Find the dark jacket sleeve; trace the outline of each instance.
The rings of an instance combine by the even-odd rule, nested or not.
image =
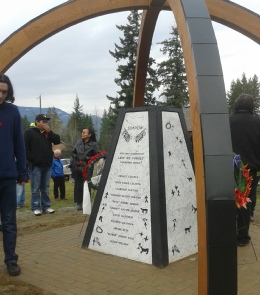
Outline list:
[[[30,136],[31,130],[29,129],[25,131],[24,136],[25,148],[27,161],[31,163],[32,163],[34,158],[33,155],[33,154],[30,149]]]
[[[17,181],[20,182],[26,182],[28,178],[26,163],[26,156],[24,140],[22,131],[21,118],[19,112],[18,113],[16,117],[15,128],[15,133],[14,152],[16,160],[17,176]]]
[[[56,145],[56,144],[60,144],[60,136],[52,131],[51,130],[48,134],[49,138],[52,143]]]
[[[100,152],[100,151],[96,142],[94,142],[94,144],[93,151],[94,155]]]

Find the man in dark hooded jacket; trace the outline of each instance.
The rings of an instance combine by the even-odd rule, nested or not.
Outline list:
[[[242,207],[238,209],[237,220],[237,238],[239,246],[243,246],[249,243],[250,239],[249,232],[250,218],[253,214],[256,203],[256,191],[258,182],[257,171],[260,171],[260,119],[254,115],[254,105],[253,96],[246,94],[242,94],[234,101],[234,114],[230,118],[231,135],[232,139],[233,152],[240,155],[243,163],[250,169],[250,175],[253,179],[249,197],[253,203],[247,203],[247,209]]]

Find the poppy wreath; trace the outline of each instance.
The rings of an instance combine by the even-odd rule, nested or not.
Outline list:
[[[250,169],[247,168],[247,165],[244,165],[241,159],[240,155],[233,154],[233,161],[234,175],[237,187],[235,189],[235,198],[236,206],[239,208],[244,207],[246,210],[247,206],[247,203],[251,201],[249,197],[250,192],[252,183],[252,178],[250,175]]]
[[[86,165],[83,167],[82,172],[83,177],[85,181],[87,181],[90,188],[97,190],[97,186],[93,184],[91,180],[93,168],[94,168],[94,164],[97,162],[101,159],[106,159],[107,157],[107,152],[102,152],[98,153],[89,159]]]

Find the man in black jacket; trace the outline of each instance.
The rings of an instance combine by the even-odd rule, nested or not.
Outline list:
[[[249,197],[253,203],[247,203],[247,209],[242,207],[238,209],[237,220],[237,235],[238,245],[241,246],[247,245],[250,241],[249,231],[250,217],[253,214],[256,202],[256,191],[258,182],[257,171],[260,171],[260,119],[254,115],[254,105],[253,96],[246,94],[242,94],[234,101],[234,114],[230,118],[230,122],[231,132],[233,151],[241,156],[242,161],[250,170],[250,175],[253,179]]]
[[[27,160],[29,162],[30,170],[31,192],[31,204],[32,210],[36,216],[40,216],[42,213],[54,213],[55,211],[50,207],[51,203],[49,196],[49,186],[51,174],[51,170],[53,155],[52,144],[60,144],[60,136],[52,131],[51,130],[48,124],[49,118],[42,114],[38,114],[35,119],[35,127],[29,129],[25,131],[25,144]]]

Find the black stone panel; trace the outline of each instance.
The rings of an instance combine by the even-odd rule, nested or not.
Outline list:
[[[190,36],[191,43],[195,44],[196,43],[211,43],[216,44],[217,42],[214,34],[211,34],[211,33],[213,29],[211,19],[191,18],[187,18],[187,23],[189,28]]]
[[[204,156],[215,155],[231,155],[232,153],[231,135],[230,132],[229,118],[228,114],[201,114],[201,122],[202,134],[204,146]]]
[[[192,17],[193,18],[210,18],[210,16],[204,0],[181,0],[182,5],[186,18]]]
[[[200,111],[202,114],[209,113],[226,113],[227,115],[228,111],[227,102],[225,98],[226,95],[224,82],[223,80],[223,76],[197,76],[197,83],[199,91],[199,105]]]
[[[207,200],[207,211],[211,214],[207,214],[207,223],[211,230],[208,233],[208,247],[237,247],[236,230],[236,207],[234,199],[229,201],[223,200]]]
[[[193,44],[192,46],[194,59],[196,70],[196,75],[199,76],[221,76],[223,75],[222,70],[222,66],[221,66],[219,54],[217,45],[215,44]]]
[[[232,155],[228,156],[224,156],[205,156],[204,161],[205,176],[206,190],[206,198],[209,200],[234,200],[234,196],[235,182],[233,175],[233,164],[232,166],[233,159]]]
[[[208,247],[208,257],[210,262],[208,265],[208,280],[209,282],[207,295],[237,295],[237,246],[232,247]]]

